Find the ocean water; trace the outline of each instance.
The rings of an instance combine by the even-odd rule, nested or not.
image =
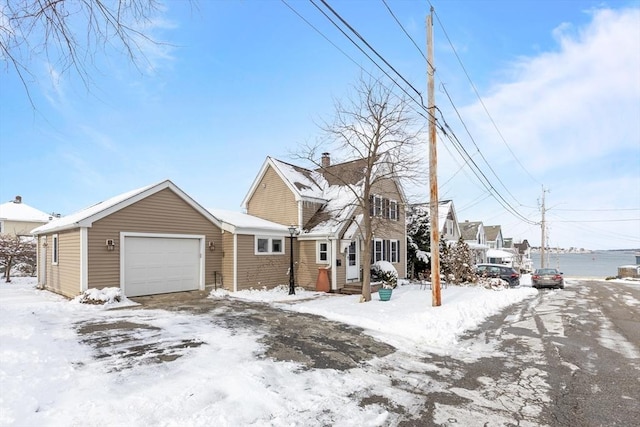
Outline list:
[[[619,266],[636,264],[636,251],[595,251],[590,253],[545,253],[545,258],[549,261],[545,263],[547,267],[557,268],[563,273],[565,277],[581,277],[604,278],[617,275]],[[540,253],[533,253],[532,257],[534,268],[540,268]]]

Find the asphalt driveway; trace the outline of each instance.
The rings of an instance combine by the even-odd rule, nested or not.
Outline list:
[[[207,298],[208,292],[197,291],[132,298],[139,305],[134,310],[148,310],[151,317],[153,310],[184,312],[201,317],[200,321],[210,322],[214,326],[226,328],[233,332],[252,331],[262,333],[260,340],[266,349],[263,357],[281,361],[293,361],[308,369],[324,369],[349,370],[374,357],[383,357],[396,351],[393,347],[362,333],[362,329],[331,321],[319,316],[283,310],[264,303],[225,298],[219,299]],[[121,370],[143,363],[161,363],[171,361],[183,355],[189,349],[206,344],[199,340],[168,336],[161,328],[143,322],[138,314],[133,322],[125,316],[111,316],[88,323],[78,323],[76,327],[82,342],[94,348],[98,359],[113,359],[112,370]]]

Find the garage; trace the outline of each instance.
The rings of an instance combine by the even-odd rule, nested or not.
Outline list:
[[[200,255],[203,237],[199,236],[135,235],[124,235],[123,240],[123,283],[124,292],[127,297],[196,290],[200,289],[203,268]]]

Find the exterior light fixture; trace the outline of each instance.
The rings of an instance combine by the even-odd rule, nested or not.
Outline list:
[[[215,243],[214,241],[210,241],[209,240],[208,245],[209,250],[213,252],[215,249]]]
[[[108,251],[114,251],[115,247],[115,243],[114,239],[107,239],[105,243]]]
[[[296,226],[291,225],[288,229],[290,236],[289,235],[290,241],[290,261],[289,276],[290,274],[289,281],[289,295],[295,295],[294,273],[293,250],[293,239],[298,233]]]

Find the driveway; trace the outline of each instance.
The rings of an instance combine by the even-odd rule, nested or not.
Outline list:
[[[199,291],[131,298],[131,300],[140,304],[136,310],[162,310],[188,313],[206,318],[217,326],[226,328],[235,333],[248,330],[262,334],[260,341],[266,348],[264,357],[280,361],[291,361],[299,363],[307,369],[324,369],[347,370],[375,357],[383,357],[396,351],[393,347],[362,333],[362,329],[331,321],[318,316],[274,308],[267,304],[226,298],[220,299],[207,298],[208,293]],[[113,359],[113,370],[121,370],[142,363],[160,363],[174,360],[185,353],[185,349],[198,347],[204,343],[200,340],[169,336],[162,328],[141,322],[138,315],[135,322],[117,316],[98,321],[78,323],[76,327],[82,342],[94,348],[101,359]]]

